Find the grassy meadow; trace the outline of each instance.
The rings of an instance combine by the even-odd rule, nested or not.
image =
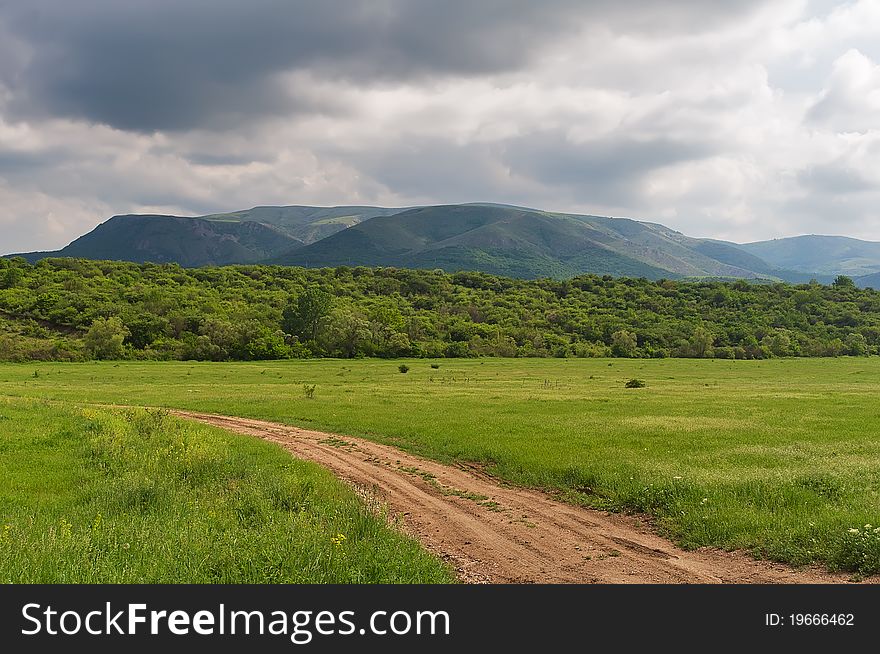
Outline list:
[[[686,547],[711,546],[748,549],[757,556],[798,564],[815,562],[865,575],[880,570],[880,358],[844,358],[830,359],[714,360],[540,359],[414,360],[321,360],[244,363],[62,363],[0,364],[0,395],[79,403],[105,403],[174,407],[266,419],[369,438],[440,460],[477,462],[498,478],[555,492],[572,502],[613,510],[636,511],[653,515],[658,529]],[[624,388],[632,377],[646,381],[645,388]],[[315,385],[311,398],[305,387]]]
[[[53,405],[40,401],[0,399],[0,581],[6,583],[392,583],[452,581],[452,573],[440,562],[367,509],[353,491],[318,466],[293,459],[277,446],[176,419],[161,410],[112,410]]]

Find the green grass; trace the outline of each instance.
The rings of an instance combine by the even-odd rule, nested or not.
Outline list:
[[[0,583],[422,583],[453,581],[452,573],[441,563],[366,508],[352,490],[315,465],[294,459],[277,447],[264,442],[172,418],[163,410],[112,410],[51,405],[38,401],[0,399],[0,568]]]
[[[400,361],[365,360],[355,361],[326,360],[265,363],[119,363],[0,365],[0,394],[74,401],[166,406],[261,418],[366,437],[439,460],[478,462],[494,475],[517,484],[548,489],[575,503],[615,510],[629,510],[653,514],[658,529],[686,547],[711,546],[751,550],[757,556],[798,564],[817,562],[863,574],[880,572],[880,489],[880,358],[843,358],[757,361],[691,360],[548,360],[528,359],[444,360],[440,369],[431,369],[429,360],[407,360],[408,374],[399,374]],[[624,388],[631,378],[646,380],[647,388]],[[314,398],[304,397],[303,384],[315,385]]]

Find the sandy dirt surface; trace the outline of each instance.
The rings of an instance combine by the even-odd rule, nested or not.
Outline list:
[[[259,420],[173,411],[179,417],[196,420],[279,444],[295,456],[322,465],[356,487],[368,501],[386,505],[391,516],[398,518],[400,527],[454,567],[461,581],[473,583],[840,583],[848,581],[847,575],[832,575],[816,568],[800,569],[755,560],[744,554],[708,549],[684,551],[654,533],[637,517],[609,513],[568,505],[538,491],[507,485],[481,472],[477,467],[445,465],[362,439],[307,430]]]

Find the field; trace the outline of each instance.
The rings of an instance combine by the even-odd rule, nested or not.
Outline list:
[[[46,405],[41,401],[0,401],[0,583],[391,583],[451,581],[451,571],[367,509],[351,489],[314,464],[295,460],[273,445],[169,417],[165,411],[82,409]]]
[[[521,485],[547,489],[576,504],[651,514],[657,529],[685,547],[711,546],[748,550],[757,556],[797,564],[814,562],[864,575],[880,569],[880,474],[880,358],[776,359],[766,361],[577,359],[387,360],[322,360],[263,363],[148,363],[0,364],[0,395],[62,401],[62,405],[105,403],[175,407],[271,420],[369,438],[438,460],[476,462],[494,476]],[[645,388],[625,388],[632,377],[646,381]],[[36,434],[37,418],[26,418]],[[19,411],[13,424],[26,420]]]

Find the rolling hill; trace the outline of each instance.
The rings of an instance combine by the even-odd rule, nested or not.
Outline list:
[[[72,257],[130,261],[175,262],[186,267],[255,263],[316,241],[376,216],[398,213],[402,209],[358,206],[320,207],[298,206],[259,206],[248,210],[195,217],[184,217],[165,215],[133,215],[115,216],[60,250],[17,254],[32,262],[47,257]]]
[[[307,245],[371,218],[399,213],[405,209],[364,206],[315,207],[311,206],[293,205],[291,206],[259,206],[247,210],[202,216],[204,220],[230,222],[259,222],[272,226]]]
[[[391,266],[417,268],[441,268],[445,270],[476,270],[515,277],[567,277],[587,272],[652,278],[696,276],[758,278],[762,273],[737,265],[741,261],[756,261],[765,270],[768,266],[731,245],[718,243],[707,246],[704,240],[690,238],[660,225],[631,220],[544,212],[500,205],[471,204],[424,207],[371,219],[312,244],[271,259],[271,263],[311,267],[345,265]],[[703,246],[715,252],[715,257],[700,251]]]
[[[862,288],[872,288],[876,290],[880,290],[880,273],[873,273],[875,274],[858,277],[854,280],[857,285]]]
[[[880,285],[880,244],[842,237],[804,236],[742,245],[713,239],[693,238],[659,224],[628,219],[552,212],[501,204],[476,203],[472,204],[427,206],[407,209],[364,206],[259,206],[247,210],[196,217],[153,215],[117,215],[59,251],[20,254],[31,261],[52,256],[178,263],[185,266],[267,263],[311,267],[357,265],[480,271],[519,278],[553,277],[563,278],[585,273],[657,278],[732,278],[774,280],[804,283],[814,279],[827,284],[838,274],[853,276],[860,285]]]
[[[255,263],[282,252],[303,246],[302,242],[269,225],[257,222],[228,222],[160,215],[122,215],[113,217],[58,251],[29,253],[20,255],[32,262],[47,257],[66,257],[164,263],[175,262],[186,267],[240,263]]]
[[[836,275],[840,274],[857,277],[880,273],[880,242],[873,242],[838,236],[806,235],[744,244],[739,247],[774,266],[804,273],[811,273],[823,275]]]

